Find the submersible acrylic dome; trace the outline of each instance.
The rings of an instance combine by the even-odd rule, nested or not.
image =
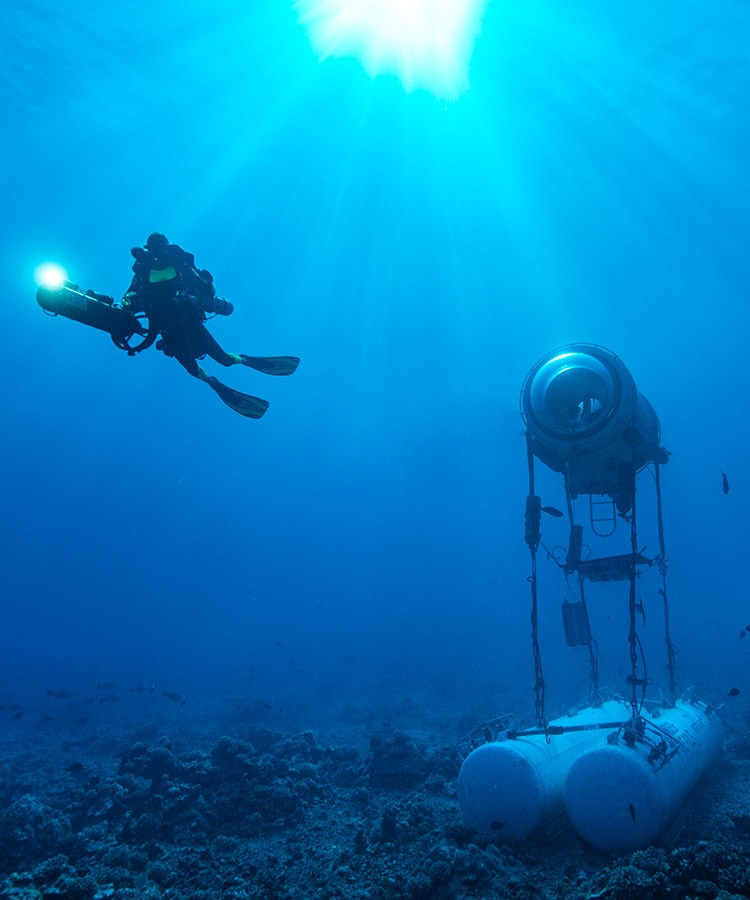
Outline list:
[[[584,445],[589,452],[603,448],[632,421],[635,414],[638,396],[634,380],[620,359],[605,348],[590,344],[572,344],[546,355],[532,368],[523,385],[521,397],[522,414],[529,430],[537,440],[550,449],[564,452],[574,446]]]
[[[615,354],[598,345],[572,344],[550,353],[537,362],[525,379],[521,395],[521,409],[532,453],[556,472],[566,472],[568,490],[573,494],[608,494],[613,497],[621,495],[621,483],[650,462],[666,462],[669,455],[659,446],[660,430],[658,419],[649,402],[637,390],[631,374]],[[624,514],[629,505],[625,499],[618,506]]]

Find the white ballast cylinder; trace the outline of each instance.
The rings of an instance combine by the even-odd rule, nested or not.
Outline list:
[[[523,840],[550,818],[563,810],[563,791],[569,768],[582,752],[604,741],[605,732],[596,729],[602,723],[627,721],[631,715],[629,707],[619,701],[609,701],[597,707],[586,708],[568,716],[551,721],[549,726],[580,727],[584,729],[550,736],[548,742],[544,734],[486,743],[473,750],[463,762],[458,779],[458,797],[467,825],[507,841]]]
[[[565,808],[578,833],[592,846],[607,851],[626,852],[644,847],[656,838],[677,811],[691,789],[704,773],[721,748],[723,733],[721,723],[715,710],[702,704],[679,701],[675,706],[642,715],[650,743],[638,740],[629,744],[621,738],[615,743],[603,743],[580,754],[569,768],[564,787]],[[653,746],[664,738],[669,759],[653,751]]]

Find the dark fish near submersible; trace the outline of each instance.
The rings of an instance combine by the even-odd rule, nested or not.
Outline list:
[[[181,704],[179,705],[183,705],[187,702],[182,696],[175,692],[167,691],[168,692],[163,692],[163,696],[172,701]]]

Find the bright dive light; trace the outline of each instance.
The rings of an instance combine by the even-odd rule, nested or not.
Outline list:
[[[384,73],[396,74],[407,91],[423,87],[440,97],[454,97],[468,88],[468,67],[475,39],[480,29],[480,21],[487,0],[295,0],[294,5],[320,58],[353,56],[358,59],[371,77]]]
[[[62,267],[55,263],[50,262],[46,262],[37,267],[34,275],[37,285],[53,290],[60,288],[68,279],[68,274]]]

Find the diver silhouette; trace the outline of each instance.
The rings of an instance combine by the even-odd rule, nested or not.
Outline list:
[[[155,346],[167,356],[175,358],[191,375],[208,384],[226,404],[239,413],[250,418],[261,418],[269,405],[266,400],[236,391],[206,373],[198,361],[207,356],[223,366],[243,365],[271,375],[289,375],[295,371],[299,362],[298,357],[254,357],[226,352],[210,333],[205,324],[209,317],[216,315],[229,316],[233,311],[233,304],[216,295],[211,272],[196,267],[193,254],[187,252],[178,245],[170,243],[163,233],[155,232],[148,237],[145,246],[132,248],[134,276],[122,302],[122,309],[147,315],[149,323],[149,334],[160,336]]]

